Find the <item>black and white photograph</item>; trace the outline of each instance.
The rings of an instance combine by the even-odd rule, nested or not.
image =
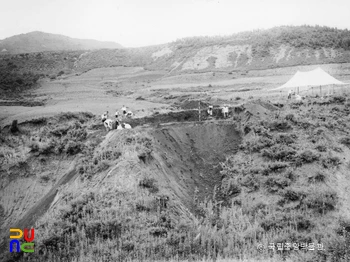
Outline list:
[[[290,262],[350,262],[350,0],[344,0],[115,0],[2,0],[0,10],[0,262]]]

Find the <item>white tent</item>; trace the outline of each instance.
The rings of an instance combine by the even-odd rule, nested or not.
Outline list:
[[[277,88],[273,89],[274,90],[280,90],[289,88],[290,89],[299,88],[299,91],[306,90],[307,90],[311,87],[316,86],[339,85],[343,85],[346,84],[336,79],[324,71],[320,68],[315,69],[310,71],[304,72],[297,71],[293,77],[287,82],[283,85]]]

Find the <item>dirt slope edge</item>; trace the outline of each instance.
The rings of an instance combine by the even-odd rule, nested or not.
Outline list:
[[[59,187],[69,182],[75,178],[77,174],[76,169],[76,158],[72,163],[68,171],[56,184],[48,193],[41,198],[41,200],[25,213],[25,215],[16,222],[12,227],[21,228],[21,229],[25,228],[29,228],[33,226],[38,218],[42,216],[50,207],[51,204],[55,198]],[[0,245],[1,250],[0,253],[1,254],[8,251],[9,239],[8,235],[5,235]]]
[[[164,188],[174,192],[184,205],[192,211],[195,209],[194,199],[202,199],[212,196],[214,187],[221,182],[220,167],[219,163],[225,160],[226,154],[232,154],[236,152],[241,141],[241,137],[234,124],[235,123],[222,121],[223,122],[198,122],[194,124],[187,124],[175,125],[154,129],[151,133],[155,140],[155,149],[153,154],[154,160],[150,162],[149,168],[158,176],[158,180]]]

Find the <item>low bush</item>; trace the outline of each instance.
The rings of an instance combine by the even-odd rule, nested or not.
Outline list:
[[[293,160],[295,155],[296,155],[297,151],[293,148],[289,146],[281,144],[280,144],[272,146],[268,149],[263,149],[262,152],[262,156],[266,157],[272,160],[285,161],[289,161]]]
[[[285,117],[286,120],[288,121],[295,122],[295,118],[294,114],[287,114]]]
[[[306,190],[302,188],[292,187],[286,187],[281,193],[284,198],[286,202],[292,201],[298,201],[303,200],[306,196],[307,195]]]
[[[325,181],[327,177],[325,173],[321,171],[317,171],[317,172],[314,173],[316,174],[313,174],[308,177],[308,181],[311,183],[316,183],[325,182]]]
[[[291,125],[286,121],[283,120],[279,121],[275,120],[277,121],[274,121],[268,124],[268,128],[272,131],[286,131],[290,129],[291,129]]]
[[[157,193],[159,190],[158,186],[157,185],[156,180],[152,178],[144,177],[146,178],[144,178],[139,181],[139,185],[141,188],[145,188],[149,190],[149,192],[153,193]]]
[[[268,166],[263,167],[261,171],[261,174],[265,176],[267,176],[271,174],[272,173],[280,172],[283,171],[290,166],[289,163],[285,162],[271,162],[266,165]]]
[[[290,105],[290,108],[293,109],[297,109],[304,104],[303,103],[302,101],[294,101],[296,102],[292,102]]]
[[[250,152],[260,152],[260,150],[266,148],[266,147],[270,147],[274,145],[274,141],[273,140],[266,137],[257,136],[259,137],[253,137],[253,138],[243,142],[243,148]]]
[[[336,156],[325,156],[321,158],[321,164],[322,164],[324,168],[330,168],[339,166],[341,163],[340,158]]]
[[[281,144],[290,145],[296,142],[297,138],[296,134],[285,134],[281,133],[283,134],[277,134],[274,138],[275,142]]]
[[[320,144],[320,143],[316,145],[315,149],[319,151],[320,152],[326,152],[327,150],[327,146],[324,144]]]
[[[47,183],[50,179],[50,175],[48,174],[44,174],[39,176],[39,181],[45,183]]]
[[[30,141],[29,145],[27,146],[30,148],[30,152],[34,152],[34,153],[39,151],[39,143],[35,141]]]
[[[350,148],[350,137],[346,136],[347,137],[342,137],[339,141],[340,143]]]
[[[319,160],[320,156],[314,152],[310,150],[305,150],[295,156],[295,160],[296,164],[300,166],[301,165],[305,163],[311,163],[315,161]]]
[[[318,190],[308,194],[304,200],[303,199],[303,204],[321,214],[334,210],[338,200],[337,194],[335,191],[328,189],[318,189]]]
[[[66,144],[66,145],[64,149],[65,152],[69,155],[74,155],[82,151],[84,146],[85,145],[80,142],[70,141]]]
[[[259,180],[254,176],[254,175],[250,174],[245,176],[240,180],[240,185],[246,187],[248,190],[248,192],[253,192],[258,190],[260,186]]]
[[[236,196],[241,193],[241,189],[239,185],[236,183],[234,179],[231,178],[227,180],[224,179],[221,184],[221,190],[225,197],[229,197]]]
[[[279,175],[274,175],[270,176],[265,179],[264,184],[268,191],[268,192],[272,193],[276,193],[277,192],[281,189],[283,189],[291,185],[292,181],[288,178],[283,176],[282,174],[277,174]]]
[[[340,96],[333,96],[330,101],[332,103],[338,103],[342,104],[346,101],[346,97]]]

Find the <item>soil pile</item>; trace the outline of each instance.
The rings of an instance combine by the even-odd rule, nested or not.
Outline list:
[[[234,108],[233,109],[234,115],[240,117],[243,123],[245,123],[249,121],[254,121],[263,120],[274,116],[274,114],[280,109],[270,103],[259,100],[255,100],[257,101],[252,101]]]
[[[187,100],[185,101],[179,105],[178,106],[178,107],[186,110],[191,109],[197,109],[199,108],[199,104],[202,109],[204,108],[208,108],[209,104],[198,100]]]

